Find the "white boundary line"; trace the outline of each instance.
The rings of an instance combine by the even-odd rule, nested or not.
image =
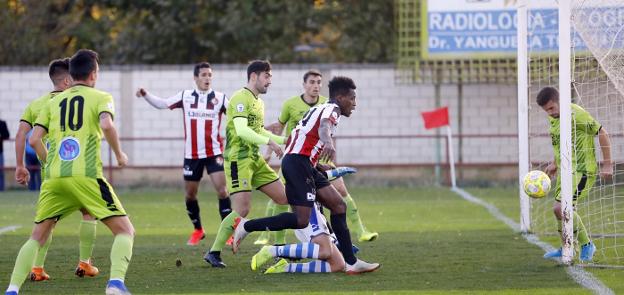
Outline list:
[[[0,235],[6,232],[13,231],[21,227],[22,226],[15,225],[11,225],[13,226],[9,226],[0,228]]]
[[[608,295],[615,294],[611,289],[590,273],[585,271],[579,266],[569,266],[565,268],[569,276],[580,285],[590,290],[595,294]],[[520,232],[520,225],[500,212],[500,210],[495,206],[471,195],[467,192],[459,188],[455,188],[451,190],[456,193],[466,200],[484,207],[496,218],[500,220],[506,224],[516,232]],[[523,236],[528,242],[537,246],[547,252],[555,250],[555,248],[549,244],[542,241],[534,234],[523,234]]]

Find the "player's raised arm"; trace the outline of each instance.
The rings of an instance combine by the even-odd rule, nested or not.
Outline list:
[[[104,112],[100,114],[100,126],[107,141],[115,154],[118,164],[121,167],[127,165],[128,160],[127,156],[121,149],[120,143],[117,132],[110,113]]]
[[[143,88],[139,88],[136,93],[136,96],[144,98],[149,104],[158,109],[165,109],[170,108],[172,109],[177,107],[177,105],[181,103],[182,93],[176,94],[175,96],[165,99],[157,96],[148,92]]]

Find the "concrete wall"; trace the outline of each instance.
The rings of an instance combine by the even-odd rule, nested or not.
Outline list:
[[[266,106],[266,123],[276,122],[283,100],[291,96],[301,93],[302,74],[309,68],[321,69],[326,82],[334,75],[345,75],[354,79],[357,86],[358,106],[352,117],[343,119],[337,133],[338,163],[357,165],[428,164],[436,162],[436,140],[431,138],[417,138],[412,136],[435,135],[436,131],[424,129],[420,112],[435,109],[436,86],[430,84],[408,85],[395,85],[395,72],[391,65],[324,65],[274,65],[273,82],[267,94],[263,95]],[[183,158],[183,132],[182,115],[179,110],[155,110],[142,99],[138,99],[133,95],[138,87],[143,87],[160,96],[165,97],[176,94],[179,90],[193,88],[192,65],[174,66],[134,66],[102,67],[96,88],[112,93],[116,103],[116,120],[122,138],[174,138],[170,140],[124,140],[123,145],[129,156],[131,166],[180,166]],[[462,112],[461,117],[463,134],[483,136],[464,138],[459,151],[459,140],[454,141],[456,159],[461,158],[462,162],[471,164],[512,163],[517,161],[517,143],[514,137],[498,137],[502,134],[513,134],[517,133],[516,110],[516,85],[474,84],[463,86]],[[23,109],[30,101],[51,90],[51,85],[45,68],[6,68],[0,68],[0,118],[7,121],[11,132],[15,133]],[[214,65],[214,88],[229,95],[246,84],[245,65]],[[458,85],[441,85],[439,89],[441,98],[440,105],[449,105],[453,131],[459,133]],[[15,164],[13,142],[5,143],[5,159],[7,167]],[[104,148],[103,159],[108,160],[108,152]],[[444,140],[440,151],[444,154]],[[322,92],[327,95],[326,85]]]

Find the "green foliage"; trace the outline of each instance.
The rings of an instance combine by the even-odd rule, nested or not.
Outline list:
[[[243,63],[256,58],[267,58],[276,63],[309,62],[391,62],[394,54],[394,27],[392,2],[380,0],[365,1],[351,0],[322,1],[250,0],[201,0],[187,1],[161,0],[49,0],[45,1],[11,0],[0,0],[0,38],[5,41],[0,45],[0,65],[11,65],[47,64],[51,59],[70,55],[80,48],[92,48],[100,53],[104,64],[167,64],[194,63],[200,60],[207,60],[214,63]]]

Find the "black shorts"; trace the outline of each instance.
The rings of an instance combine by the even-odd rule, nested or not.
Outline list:
[[[330,184],[326,176],[312,166],[309,157],[296,154],[288,154],[282,159],[281,170],[285,180],[285,187],[288,203],[292,205],[312,207],[316,199],[316,194],[317,190],[321,189],[330,185]]]
[[[189,181],[199,181],[203,175],[203,170],[205,166],[208,175],[217,172],[224,171],[223,165],[224,161],[221,155],[216,156],[199,159],[184,159],[183,174],[184,180]]]

